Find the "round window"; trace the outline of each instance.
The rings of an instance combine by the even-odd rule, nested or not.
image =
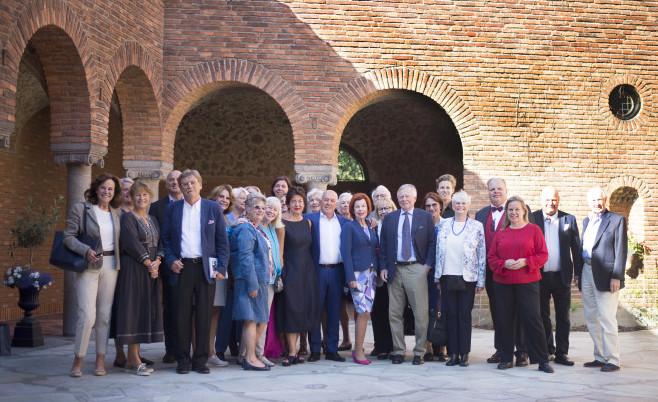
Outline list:
[[[612,113],[618,118],[622,120],[629,120],[637,116],[641,108],[641,98],[635,87],[627,84],[623,84],[615,87],[611,92],[609,96],[609,106]]]

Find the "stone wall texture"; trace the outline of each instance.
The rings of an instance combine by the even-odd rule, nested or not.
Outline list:
[[[601,186],[615,194],[611,208],[630,216],[629,231],[658,251],[658,217],[656,159],[656,78],[658,70],[658,4],[648,1],[413,1],[295,0],[169,1],[4,0],[0,9],[0,145],[0,166],[5,174],[1,180],[14,196],[3,199],[0,225],[3,229],[37,187],[49,195],[66,192],[66,169],[52,162],[97,162],[103,157],[106,167],[121,176],[129,166],[144,166],[134,174],[160,178],[173,166],[189,164],[204,153],[185,142],[197,135],[214,153],[231,147],[231,168],[224,169],[211,155],[198,160],[215,180],[243,184],[242,178],[264,186],[268,174],[332,175],[341,139],[360,153],[375,181],[394,186],[412,176],[424,189],[435,175],[458,169],[465,189],[474,195],[473,209],[486,204],[485,180],[493,176],[506,177],[510,193],[524,196],[532,206],[539,206],[539,189],[550,184],[562,190],[561,208],[583,218],[587,211],[584,195],[590,186]],[[657,259],[650,255],[638,279],[629,279],[622,297],[625,307],[655,320],[657,313]],[[635,85],[643,101],[638,117],[621,122],[609,112],[608,93],[619,84]],[[427,125],[406,123],[405,117],[421,115],[426,108],[425,122],[441,128],[451,144],[439,150]],[[0,291],[0,318],[16,315],[15,292]],[[239,149],[239,142],[257,147],[261,140],[271,144],[282,164],[252,167],[276,154],[265,150]],[[401,146],[386,148],[371,143],[401,144],[408,135],[423,152]],[[235,105],[222,104],[229,98],[227,91],[234,91]],[[6,246],[11,240],[2,229],[0,243]],[[0,254],[0,266],[10,262]],[[403,93],[392,101],[391,92]],[[21,94],[29,85],[37,89]],[[409,162],[406,152],[417,154]]]

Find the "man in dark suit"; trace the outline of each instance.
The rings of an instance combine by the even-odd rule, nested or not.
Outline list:
[[[344,269],[340,249],[340,238],[342,226],[346,220],[342,217],[335,213],[338,197],[335,191],[328,190],[323,193],[320,212],[312,213],[305,216],[312,222],[312,252],[317,274],[319,291],[320,307],[321,314],[326,312],[326,359],[342,362],[346,359],[338,354],[340,310],[344,283]],[[320,357],[322,336],[321,331],[321,321],[318,316],[318,321],[310,336],[311,352],[309,362],[317,361]]]
[[[475,218],[483,225],[485,233],[485,243],[487,250],[491,247],[495,232],[501,229],[504,221],[505,213],[504,209],[507,201],[507,187],[504,178],[493,177],[487,181],[487,186],[490,202],[490,206],[484,207],[477,212]],[[493,274],[487,263],[487,267],[485,277],[485,288],[487,293],[494,331],[494,344],[496,351],[487,360],[488,363],[501,363],[502,340],[499,333],[496,329],[496,296],[494,290]],[[528,362],[527,351],[526,351],[522,328],[519,320],[516,320],[515,338],[516,350],[516,366],[527,366]],[[531,212],[528,206],[528,216],[531,223],[533,220]]]
[[[613,372],[620,369],[620,357],[617,321],[616,317],[620,291],[624,286],[624,279],[627,254],[627,238],[625,218],[606,209],[607,195],[601,188],[594,188],[588,191],[587,197],[591,211],[583,223],[582,246],[582,262],[575,267],[575,271],[581,291],[585,318],[587,327],[594,344],[594,360],[586,363],[583,366],[600,368],[604,372]]]
[[[380,276],[383,281],[388,282],[390,323],[393,342],[392,364],[399,364],[404,361],[405,345],[403,325],[403,314],[408,300],[413,311],[415,327],[414,365],[424,364],[423,357],[426,351],[427,328],[429,319],[427,274],[434,265],[436,240],[432,215],[421,209],[413,208],[417,198],[417,191],[414,185],[404,184],[398,189],[397,196],[400,209],[387,215],[383,220],[381,233]]]
[[[176,297],[177,359],[178,365],[176,371],[180,374],[187,374],[191,369],[203,374],[209,373],[207,362],[209,350],[210,323],[214,296],[215,281],[225,278],[229,255],[229,248],[224,219],[219,206],[216,202],[200,198],[202,180],[200,174],[195,170],[186,170],[177,178],[185,199],[171,203],[168,209],[163,230],[163,239],[165,258],[165,266],[170,268],[173,281],[177,282]],[[195,348],[192,360],[190,356],[192,321],[194,315]]]
[[[162,359],[163,363],[172,363],[176,362],[175,309],[176,304],[175,291],[177,284],[171,283],[168,269],[161,270],[163,291],[163,323],[166,353]],[[155,217],[161,229],[165,218],[168,207],[171,203],[182,199],[182,194],[178,185],[178,178],[182,172],[173,169],[166,177],[166,187],[168,195],[151,204],[149,214]]]
[[[570,324],[571,287],[574,269],[574,264],[581,264],[580,240],[576,218],[572,215],[559,210],[559,192],[551,187],[545,187],[541,193],[542,209],[533,213],[535,223],[540,227],[546,241],[549,257],[542,270],[542,278],[540,282],[540,308],[548,345],[548,353],[554,356],[555,363],[569,366],[573,366],[574,362],[568,359]],[[555,308],[556,332],[554,342],[550,312],[550,300],[552,296]]]

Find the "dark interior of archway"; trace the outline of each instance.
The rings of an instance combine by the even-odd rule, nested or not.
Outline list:
[[[285,113],[274,99],[260,89],[251,86],[237,85],[215,91],[203,99],[184,116],[178,128],[175,141],[174,164],[175,168],[180,170],[191,168],[198,169],[203,178],[203,195],[207,194],[217,185],[225,183],[235,186],[258,185],[264,193],[268,193],[273,178],[280,175],[287,175],[292,178],[294,173],[294,147],[291,125]]]
[[[609,204],[609,209],[613,212],[617,213],[623,216],[627,219],[629,218],[630,212],[635,202],[639,197],[639,193],[635,188],[629,187],[621,187],[616,190],[610,195]]]
[[[361,183],[339,182],[334,188],[338,191],[363,191],[368,193],[378,185],[385,185],[394,195],[400,184],[411,183],[417,187],[419,201],[427,191],[435,191],[435,179],[445,173],[453,174],[458,180],[457,188],[461,188],[463,181],[463,153],[460,139],[454,124],[443,108],[431,99],[421,94],[404,90],[392,90],[363,108],[352,117],[344,130],[341,141],[358,154],[365,164],[365,169],[368,173],[369,182]]]

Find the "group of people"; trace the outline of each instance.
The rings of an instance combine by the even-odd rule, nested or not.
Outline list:
[[[105,356],[109,337],[115,338],[116,354],[114,365],[141,376],[153,374],[153,362],[140,355],[140,344],[165,341],[164,363],[177,363],[177,373],[209,373],[209,365],[226,366],[225,352],[229,347],[245,370],[266,371],[280,358],[282,367],[324,359],[341,362],[347,360],[338,352],[351,348],[352,361],[367,366],[373,357],[400,365],[405,359],[405,317],[411,309],[415,338],[412,363],[417,366],[428,360],[445,361],[447,366],[469,366],[474,295],[486,288],[495,331],[495,353],[486,360],[502,370],[517,366],[536,364],[541,372],[554,372],[548,361],[569,366],[575,364],[568,357],[570,321],[571,282],[575,279],[582,292],[585,319],[594,344],[594,360],[584,364],[608,372],[620,369],[616,316],[619,292],[623,285],[627,249],[625,218],[606,210],[606,192],[596,187],[586,194],[591,210],[583,225],[582,242],[575,217],[559,210],[559,192],[552,187],[541,190],[542,208],[533,212],[519,196],[508,197],[504,178],[491,178],[487,183],[490,205],[470,215],[471,198],[464,190],[455,192],[457,182],[451,174],[442,175],[436,180],[437,191],[424,195],[422,208],[416,208],[417,190],[411,183],[400,186],[396,194],[397,206],[387,188],[379,185],[370,196],[314,189],[307,193],[284,176],[275,178],[268,198],[255,186],[234,188],[227,184],[214,187],[207,199],[201,197],[203,181],[198,171],[172,171],[166,178],[167,195],[156,202],[146,182],[103,174],[94,179],[82,202],[71,207],[66,223],[65,245],[88,260],[88,269],[77,275],[75,285],[78,309],[72,377],[80,377],[90,337],[95,330],[96,348],[95,375],[106,375]],[[446,323],[447,345],[428,343],[429,322],[438,313]],[[366,355],[364,340],[369,319],[373,327],[374,349]],[[354,348],[345,329],[347,316],[355,319]],[[554,340],[549,308],[551,297],[555,304],[556,332]],[[82,234],[97,240],[94,246],[79,240]],[[343,344],[339,343],[341,322],[343,326]]]

